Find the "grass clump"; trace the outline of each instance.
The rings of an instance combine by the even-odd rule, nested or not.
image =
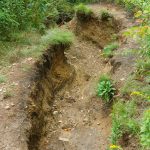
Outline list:
[[[103,54],[102,55],[106,58],[111,58],[113,55],[113,51],[119,47],[118,43],[114,42],[116,43],[112,43],[104,47],[103,52]]]
[[[149,59],[145,59],[141,60],[143,59],[137,61],[136,66],[137,66],[137,70],[138,72],[136,73],[140,74],[144,74],[144,73],[149,71],[150,69],[150,59],[148,58]]]
[[[113,105],[113,108],[111,116],[112,116],[112,129],[111,140],[112,144],[117,144],[118,140],[122,137],[123,134],[128,133],[136,135],[139,131],[139,125],[135,119],[134,118],[136,111],[136,106],[134,101],[129,101],[125,103],[126,102],[119,101]]]
[[[6,99],[10,98],[14,95],[9,91],[6,91],[6,94],[5,92],[3,98]]]
[[[108,76],[104,75],[103,74],[100,78],[97,89],[97,95],[102,98],[102,99],[105,103],[109,103],[112,99],[115,93],[115,89],[112,83],[110,78]]]
[[[150,110],[146,110],[144,113],[143,121],[141,125],[141,129],[140,134],[141,144],[144,150],[148,150],[150,147]]]
[[[100,17],[102,21],[108,21],[111,17],[112,19],[112,14],[110,14],[107,10],[103,9],[105,10],[101,10],[100,13]]]
[[[79,5],[75,7],[76,13],[77,18],[82,21],[85,21],[90,19],[93,13],[92,10],[85,5],[83,4],[79,4]]]
[[[55,28],[51,30],[47,32],[47,33],[42,39],[44,44],[49,45],[54,45],[52,46],[57,45],[63,45],[67,46],[71,45],[74,39],[74,37],[73,33],[67,30],[56,28]]]
[[[0,83],[2,83],[6,82],[7,79],[6,78],[4,75],[0,75]]]

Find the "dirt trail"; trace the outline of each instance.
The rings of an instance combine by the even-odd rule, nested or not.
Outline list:
[[[109,138],[111,131],[111,124],[110,109],[104,109],[102,102],[96,95],[96,87],[99,77],[101,74],[109,72],[113,70],[112,78],[116,81],[119,87],[123,84],[127,77],[134,69],[133,63],[135,59],[131,56],[124,56],[118,55],[113,57],[111,63],[112,61],[113,68],[110,63],[105,64],[101,55],[101,49],[90,41],[84,41],[78,37],[77,38],[73,45],[65,54],[67,58],[69,63],[74,66],[76,74],[74,79],[72,83],[67,85],[54,96],[55,100],[52,107],[52,112],[48,117],[50,118],[44,127],[45,132],[46,130],[46,135],[42,136],[39,143],[39,150],[106,150],[109,144]],[[20,98],[19,96],[21,88],[18,86],[16,89],[16,96],[11,98],[10,100],[3,100],[3,96],[1,93],[0,98],[2,99],[0,102],[0,107],[2,114],[0,114],[0,118],[2,123],[0,125],[0,149],[5,150],[28,150],[26,140],[22,126],[25,126],[26,120],[26,115],[24,109],[27,107],[25,102],[22,102],[22,94]],[[119,20],[121,21],[123,25],[121,31],[121,32],[126,28],[134,25],[133,21],[129,19],[127,13],[122,9],[113,5],[107,4],[95,5],[90,5],[91,9],[98,11],[103,8],[109,8],[110,12]],[[26,89],[30,86],[28,78],[21,74],[12,79],[12,74],[9,83],[19,81],[19,85],[23,85]],[[136,48],[136,44],[130,39],[126,41],[120,42],[121,45],[118,51],[121,51],[127,48]],[[3,108],[7,102],[9,103],[13,102],[15,104],[15,108],[13,105],[5,109]],[[14,68],[15,68],[14,77],[16,73],[20,74],[17,70],[18,63]],[[34,61],[31,64],[33,65]]]
[[[101,49],[97,46],[91,42],[82,40],[78,38],[70,50],[66,52],[66,55],[69,63],[75,67],[76,75],[75,79],[71,85],[68,85],[64,88],[55,96],[55,100],[53,106],[53,123],[49,122],[46,128],[48,132],[44,139],[41,139],[40,150],[79,150],[106,150],[110,143],[109,139],[111,132],[111,126],[110,109],[105,109],[100,99],[96,95],[96,86],[100,75],[104,73],[113,72],[112,76],[115,80],[119,87],[123,84],[127,77],[134,69],[132,65],[134,61],[133,56],[126,56],[118,55],[112,58],[113,66],[109,63],[104,65],[103,59],[100,54],[101,54]],[[117,7],[110,5],[93,5],[89,6],[94,10],[99,10],[105,8],[109,8],[110,12],[123,24],[121,32],[128,27],[133,26],[133,24],[131,20],[127,18],[127,13],[123,10]],[[124,43],[120,42],[121,45],[118,51],[123,50],[130,48],[135,47],[134,41],[130,39]],[[53,130],[49,132],[48,129]]]
[[[42,143],[39,149],[44,150],[48,149],[55,150],[71,150],[69,149],[76,150],[89,150],[93,149],[97,150],[102,149],[100,150],[106,149],[108,143],[107,139],[110,133],[111,120],[110,119],[109,114],[102,109],[103,107],[99,98],[96,97],[95,88],[98,79],[100,74],[104,71],[104,67],[102,61],[100,57],[100,50],[90,42],[81,41],[78,39],[75,43],[73,47],[66,53],[68,60],[75,68],[76,72],[76,76],[72,84],[68,85],[64,88],[55,96],[55,100],[53,106],[53,114],[54,119],[53,123],[50,121],[47,126],[47,135],[44,140],[42,139]],[[48,132],[48,130],[53,130],[52,132]]]

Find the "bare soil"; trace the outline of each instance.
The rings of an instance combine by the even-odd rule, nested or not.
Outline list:
[[[63,54],[54,56],[54,60],[52,59],[53,64],[50,71],[45,69],[50,67],[50,62],[44,66],[39,62],[41,68],[38,73],[43,74],[43,77],[36,76],[36,73],[32,66],[34,66],[35,62],[33,58],[29,58],[5,68],[1,69],[1,72],[6,74],[8,79],[6,83],[0,84],[0,149],[3,150],[66,150],[106,150],[110,143],[109,139],[111,132],[111,116],[110,118],[111,107],[106,108],[99,97],[96,96],[96,88],[98,80],[101,74],[107,73],[111,73],[112,77],[115,81],[118,88],[122,86],[130,73],[134,72],[134,61],[135,57],[131,56],[117,55],[106,63],[104,63],[104,59],[101,55],[102,48],[106,43],[103,45],[98,45],[93,43],[94,40],[98,44],[98,40],[94,37],[92,41],[83,39],[83,36],[77,36],[73,45],[69,50],[65,52],[65,57]],[[108,9],[122,25],[119,33],[120,47],[117,52],[132,48],[136,48],[137,44],[131,39],[125,39],[120,35],[125,29],[134,25],[135,25],[133,21],[124,10],[116,6],[108,4],[97,4],[89,6],[95,11],[104,8]],[[95,35],[95,28],[90,26],[83,33],[87,36]],[[137,150],[134,143],[130,143],[129,145],[125,145],[124,150]],[[13,93],[13,95],[5,98],[6,90],[8,90]],[[27,64],[32,67],[24,71],[22,66],[27,65]],[[74,25],[74,21],[68,25],[70,26]],[[35,76],[39,81],[33,82],[35,80]],[[32,96],[28,97],[29,93]],[[100,34],[100,31],[96,31]]]

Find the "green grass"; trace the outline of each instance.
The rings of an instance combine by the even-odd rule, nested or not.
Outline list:
[[[143,83],[140,82],[135,79],[135,76],[131,75],[133,76],[129,76],[124,85],[120,90],[121,94],[126,95],[124,94],[129,94],[129,96],[132,92],[136,91],[138,91],[142,88],[140,87],[143,87]]]
[[[108,21],[110,17],[111,18],[112,18],[112,14],[111,14],[105,9],[104,9],[100,11],[100,19],[103,21]]]
[[[7,81],[7,79],[4,75],[0,75],[0,83],[3,83]]]
[[[113,56],[113,51],[119,47],[118,43],[114,42],[115,43],[112,43],[104,47],[103,52],[103,54],[102,54],[105,58],[109,58]]]
[[[92,9],[89,8],[85,5],[81,3],[80,5],[79,3],[79,5],[75,7],[76,13],[77,18],[82,21],[88,20],[92,15],[93,14]]]
[[[137,68],[139,74],[143,73],[147,71],[150,71],[150,59],[149,58],[147,59],[143,60],[145,59],[141,60],[143,59],[138,60],[136,64]]]
[[[110,78],[106,75],[102,75],[100,78],[97,89],[97,94],[101,99],[102,97],[102,99],[105,103],[109,103],[112,99],[115,93],[115,89],[112,83]]]
[[[0,66],[6,66],[19,61],[22,58],[30,56],[28,55],[26,56],[25,54],[28,52],[32,52],[34,48],[39,46],[40,45],[41,35],[38,33],[33,31],[31,32],[27,32],[17,33],[14,35],[12,35],[16,37],[10,42],[4,41],[0,41]]]
[[[16,34],[14,41],[10,42],[8,42],[0,41],[0,66],[7,66],[18,61],[23,58],[32,57],[36,59],[38,59],[41,55],[45,49],[46,50],[50,45],[56,45],[60,44],[69,46],[73,42],[74,38],[74,37],[73,33],[67,30],[63,29],[54,28],[47,31],[48,32],[44,35],[43,36],[38,33],[34,32],[30,32],[30,33],[25,32],[18,34]]]
[[[124,133],[128,133],[136,135],[139,133],[139,125],[136,119],[135,120],[136,109],[136,105],[134,101],[122,102],[124,101],[120,100],[118,102],[113,105],[113,108],[111,116],[112,116],[112,126],[111,143],[113,144],[117,144],[118,140],[121,138]]]
[[[42,40],[44,44],[49,45],[63,45],[67,46],[72,44],[74,40],[74,35],[71,31],[63,29],[55,28],[53,29],[48,31],[46,35],[42,37]]]
[[[27,64],[22,64],[21,67],[22,71],[27,72],[29,72],[31,70],[31,66],[30,66]]]

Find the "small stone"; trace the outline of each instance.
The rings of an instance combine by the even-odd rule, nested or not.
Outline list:
[[[31,58],[26,59],[29,61],[30,61],[33,59]]]
[[[11,103],[12,108],[14,106],[16,105],[13,103]]]
[[[8,106],[5,106],[5,109],[8,110],[10,109],[10,106],[6,105]]]
[[[66,52],[63,53],[66,55],[68,55],[68,53]]]
[[[58,113],[58,111],[54,111],[53,114],[53,115],[57,115]]]
[[[123,81],[126,79],[124,78],[119,79],[122,81]]]
[[[79,112],[83,113],[85,111],[82,110]]]
[[[17,86],[19,84],[15,82],[14,81],[11,85],[13,86]]]
[[[16,63],[15,63],[13,64],[12,65],[12,66],[16,66]]]
[[[88,118],[86,118],[82,121],[84,122],[88,122]]]
[[[59,119],[58,123],[62,123],[61,119],[60,121]]]
[[[59,137],[59,139],[60,141],[69,142],[69,139],[67,138]]]
[[[0,91],[1,93],[3,89],[0,89]]]

